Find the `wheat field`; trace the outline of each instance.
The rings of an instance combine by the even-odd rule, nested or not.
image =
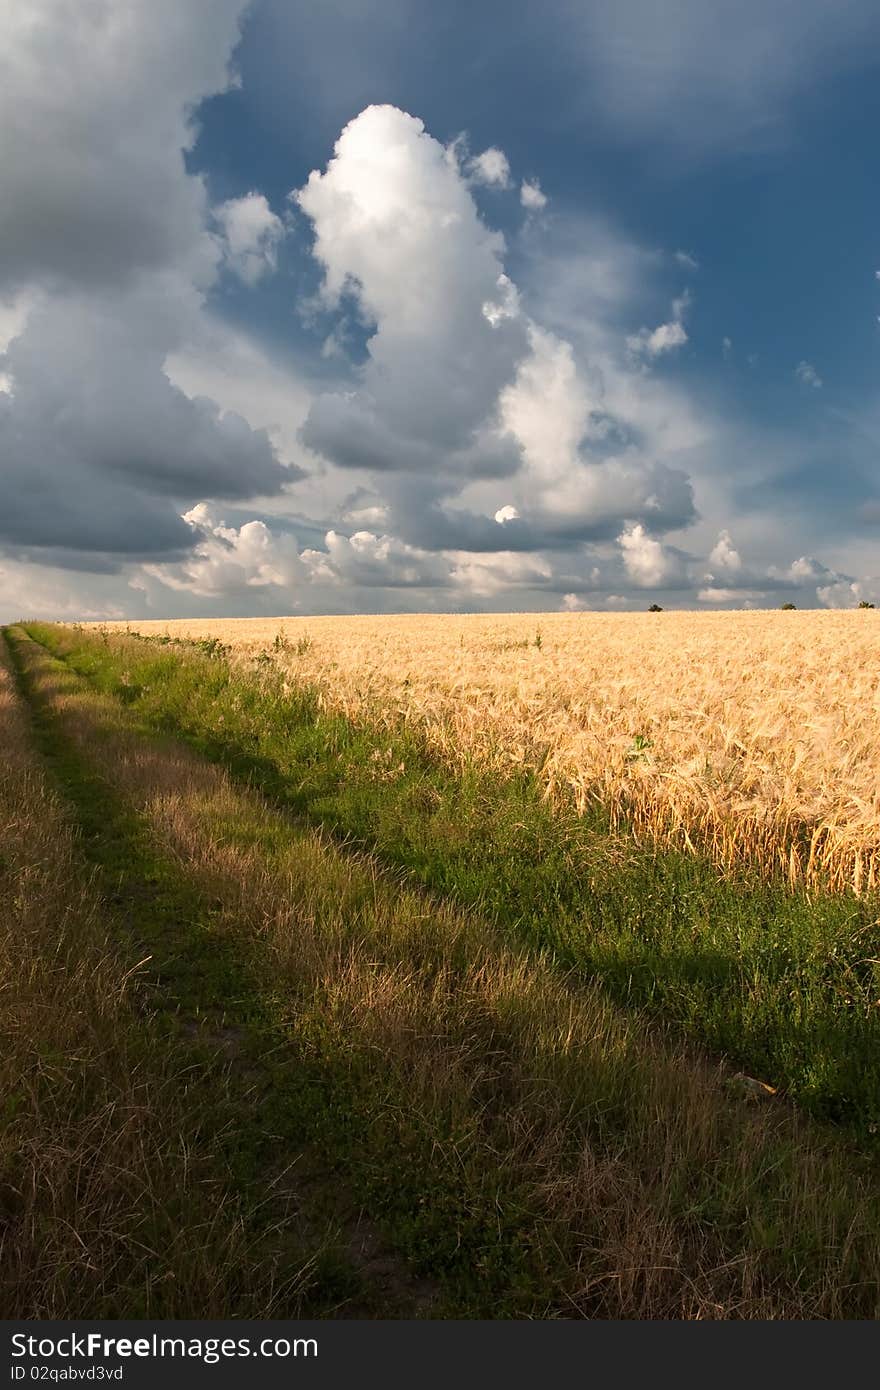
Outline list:
[[[749,861],[797,882],[860,893],[880,886],[880,793],[876,764],[880,727],[880,613],[751,611],[715,613],[417,615],[157,621],[136,624],[142,634],[217,639],[230,646],[232,659],[248,663],[265,652],[296,681],[317,686],[323,706],[359,721],[416,728],[439,754],[453,762],[534,769],[548,798],[605,806],[614,824],[664,843],[707,850],[723,866]]]

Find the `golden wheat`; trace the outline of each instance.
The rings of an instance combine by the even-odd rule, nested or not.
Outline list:
[[[626,823],[660,841],[707,848],[722,865],[749,860],[796,880],[860,892],[880,886],[880,792],[875,764],[880,730],[880,615],[869,612],[751,612],[739,613],[422,615],[171,621],[138,624],[142,633],[219,638],[245,663],[267,649],[295,680],[316,685],[325,706],[358,720],[416,726],[442,756],[462,762],[475,759],[496,768],[533,767],[550,799],[572,797],[579,809],[597,801],[608,809],[615,825]]]

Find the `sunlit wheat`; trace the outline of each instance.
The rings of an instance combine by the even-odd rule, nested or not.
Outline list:
[[[140,623],[140,632],[219,638],[231,646],[233,659],[249,663],[265,652],[296,681],[315,685],[325,706],[360,721],[416,727],[441,756],[459,763],[475,759],[496,768],[534,767],[548,798],[572,798],[579,809],[598,801],[615,823],[665,842],[706,847],[722,865],[746,859],[799,880],[862,892],[880,884],[880,789],[876,756],[880,724],[880,615],[869,612],[750,612],[738,613],[431,615],[288,618]]]

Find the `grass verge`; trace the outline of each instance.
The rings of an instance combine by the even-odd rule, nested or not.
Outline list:
[[[148,844],[217,911],[203,929],[208,952],[247,963],[293,1064],[257,1102],[250,1119],[264,1125],[263,1104],[273,1112],[272,1127],[291,1114],[335,1175],[380,1219],[391,1241],[422,1274],[439,1281],[456,1311],[485,1316],[566,1314],[629,1317],[736,1317],[877,1316],[880,1269],[880,1212],[873,1164],[781,1105],[750,1104],[727,1090],[725,1072],[702,1063],[577,979],[485,918],[436,901],[288,818],[169,740],[146,737],[137,709],[101,695],[24,640],[18,649],[62,755],[115,795],[146,832]],[[215,974],[203,1007],[225,1010],[223,1027],[237,1029],[244,1009],[238,984]],[[198,950],[187,935],[185,955]]]
[[[77,751],[24,659],[28,640],[7,632],[18,683],[30,706],[30,729],[0,649],[0,934],[0,1087],[0,1304],[6,1317],[193,1318],[407,1314],[430,1299],[388,1270],[383,1285],[372,1276],[381,1254],[369,1229],[359,1227],[303,1141],[296,1111],[272,1100],[290,1089],[291,1054],[259,989],[246,950],[227,941],[217,927],[222,908],[204,895],[152,841],[148,823],[112,788],[113,768],[102,775]],[[63,801],[46,781],[45,765]],[[43,757],[35,758],[29,732]]]
[[[708,861],[689,854],[645,848],[626,835],[611,835],[600,810],[585,818],[549,807],[530,776],[501,779],[474,768],[460,775],[428,755],[413,732],[358,727],[321,711],[314,691],[291,684],[268,658],[251,671],[229,665],[211,644],[174,645],[31,624],[32,635],[100,689],[122,698],[151,727],[175,732],[286,807],[373,851],[424,885],[490,917],[509,937],[551,951],[560,965],[601,981],[612,997],[675,1023],[686,1036],[781,1089],[814,1114],[847,1126],[869,1147],[880,1130],[880,934],[877,899],[796,891],[747,871],[723,875]]]

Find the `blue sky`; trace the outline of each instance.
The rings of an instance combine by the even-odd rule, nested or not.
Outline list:
[[[0,116],[9,135],[0,152],[0,469],[0,615],[99,616],[499,609],[815,606],[880,601],[880,196],[874,136],[880,116],[880,14],[870,1],[620,0],[520,5],[327,0],[317,7],[283,0],[86,1],[39,0],[1,21]]]

